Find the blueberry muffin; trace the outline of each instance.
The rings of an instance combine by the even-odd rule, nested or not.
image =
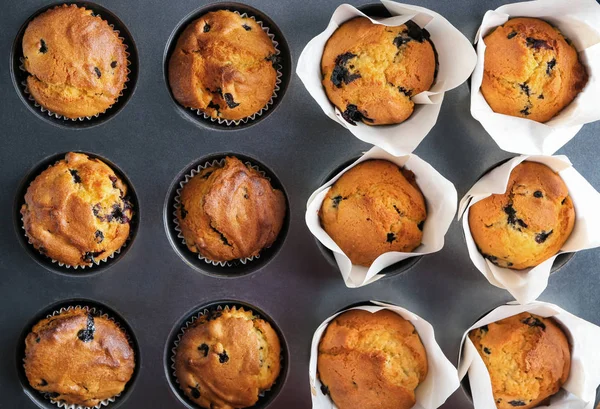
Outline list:
[[[378,256],[387,252],[413,252],[421,243],[424,224],[427,216],[426,203],[412,172],[386,160],[368,160],[355,166],[342,175],[331,187],[325,197],[319,212],[320,221],[323,228],[354,265],[370,266]]]
[[[76,307],[42,320],[36,324],[26,338],[24,366],[29,384],[35,389],[45,394],[55,402],[63,402],[69,405],[80,405],[86,407],[93,407],[104,401],[121,393],[133,375],[135,364],[135,357],[126,335],[113,321],[103,316],[94,315],[89,309]]]
[[[411,323],[392,311],[383,310],[373,313],[362,310],[351,310],[337,316],[330,322],[319,343],[317,369],[319,378],[322,384],[321,391],[329,395],[338,409],[410,409],[416,404],[415,389],[425,380],[428,370],[428,364],[426,352],[417,332]]]
[[[552,318],[545,318],[528,313],[522,313],[470,331],[469,336],[488,369],[491,381],[493,395],[498,409],[512,409],[516,407],[528,409],[544,404],[546,399],[558,392],[569,376],[571,362],[569,342],[564,332]]]
[[[281,353],[280,340],[270,324],[242,308],[233,307],[203,315],[186,330],[176,350],[175,359],[175,374],[178,382],[186,396],[201,407],[209,409],[229,409],[250,407],[256,404],[261,393],[270,389],[277,379],[281,369],[280,357]]]
[[[25,70],[28,72],[27,85],[29,92],[38,104],[50,111],[71,119],[94,116],[104,112],[115,103],[125,87],[128,75],[126,47],[115,31],[100,16],[94,16],[92,11],[73,5],[58,6],[47,11],[34,18],[28,25],[25,31],[22,43]]]
[[[169,82],[174,98],[183,106],[200,110],[211,117],[229,120],[240,120],[257,113],[268,104],[274,93],[277,77],[276,69],[278,58],[273,42],[261,27],[254,19],[226,10],[220,10],[208,13],[190,24],[183,32],[178,40],[174,51],[169,61]]]
[[[321,61],[322,83],[329,99],[339,110],[346,121],[354,125],[360,121],[369,125],[384,125],[401,123],[410,117],[414,109],[413,96],[430,89],[434,81],[437,69],[437,56],[428,32],[412,21],[407,21],[404,25],[392,27],[372,23],[368,18],[358,17],[343,24],[336,30],[326,43]]]
[[[576,50],[570,42],[563,36],[559,30],[542,20],[531,18],[513,18],[484,38],[486,48],[484,62],[484,74],[481,86],[481,92],[494,112],[507,115],[525,118],[540,122],[547,122],[573,101],[586,85],[588,78],[587,70],[580,61]]]
[[[540,163],[525,161],[514,168],[510,176],[505,194],[494,194],[470,207],[469,214],[469,225],[472,236],[483,257],[499,267],[520,270],[536,266],[556,254],[571,235],[575,222],[575,210],[567,187],[561,177],[550,168]]]
[[[180,205],[176,212],[179,225],[187,246],[191,251],[213,261],[228,261],[256,256],[263,249],[271,246],[281,231],[286,211],[286,201],[282,191],[273,188],[268,180],[257,171],[247,166],[235,157],[226,157],[224,167],[212,166],[204,169],[189,180],[184,186],[180,195]]]
[[[105,260],[124,245],[129,236],[131,219],[133,215],[132,205],[127,198],[127,187],[109,166],[98,159],[90,158],[84,154],[70,152],[64,158],[38,175],[28,188],[21,209],[22,218],[26,234],[31,244],[41,253],[54,260],[72,267],[91,266],[95,263]]]

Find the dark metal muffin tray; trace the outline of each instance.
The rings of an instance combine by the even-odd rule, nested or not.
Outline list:
[[[23,335],[46,310],[66,301],[97,303],[106,307],[128,326],[139,352],[136,375],[123,396],[108,408],[139,409],[186,408],[169,378],[166,356],[175,328],[198,308],[222,300],[247,303],[272,318],[288,342],[287,380],[278,386],[269,408],[298,409],[311,408],[308,369],[310,343],[315,329],[326,318],[347,305],[372,299],[396,303],[416,313],[434,325],[437,339],[446,355],[455,365],[462,334],[481,314],[512,299],[508,292],[492,287],[470,262],[459,222],[452,223],[443,251],[425,256],[407,271],[358,289],[347,289],[336,267],[324,257],[304,222],[305,203],[312,192],[339,166],[370,148],[324,114],[291,70],[306,43],[324,29],[340,0],[250,0],[243,2],[265,13],[276,24],[289,45],[292,61],[286,61],[290,81],[284,96],[280,94],[276,109],[254,124],[235,131],[218,131],[183,118],[165,82],[165,58],[170,38],[182,20],[200,7],[213,6],[207,1],[97,0],[98,4],[118,18],[131,34],[129,52],[138,51],[130,67],[136,78],[116,115],[97,117],[97,126],[53,126],[29,105],[14,82],[13,44],[27,18],[51,3],[40,0],[4,1],[0,18],[0,90],[0,121],[2,132],[0,164],[0,270],[0,409],[55,407],[32,397],[20,371]],[[289,231],[267,263],[251,273],[228,280],[202,273],[181,258],[172,246],[166,205],[179,175],[199,159],[225,153],[244,155],[266,166],[286,190],[289,206]],[[70,151],[90,152],[111,162],[126,176],[137,195],[138,233],[115,263],[92,274],[59,274],[46,268],[22,239],[17,206],[23,192],[22,181],[33,168],[47,164],[48,158]],[[456,185],[460,199],[486,169],[513,154],[501,151],[471,114],[468,85],[464,84],[446,95],[437,124],[415,152]],[[588,321],[600,324],[600,249],[578,252],[570,262],[550,277],[549,286],[539,299],[551,302]],[[472,40],[485,12],[507,2],[490,0],[421,0],[418,5],[438,11]],[[597,164],[599,123],[587,125],[558,153],[567,155],[581,174],[600,191],[600,169]],[[473,406],[460,387],[442,408],[467,408]],[[359,6],[369,1],[348,1]]]

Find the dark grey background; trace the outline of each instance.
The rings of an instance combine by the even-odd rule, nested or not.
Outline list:
[[[207,2],[186,0],[159,0],[97,1],[120,17],[136,39],[140,58],[140,73],[137,91],[123,111],[111,121],[96,128],[73,132],[49,125],[34,116],[20,100],[10,80],[9,59],[11,45],[22,22],[47,2],[40,0],[4,1],[0,18],[0,132],[2,140],[0,151],[0,258],[0,408],[32,408],[36,407],[22,391],[16,372],[15,351],[18,336],[29,319],[47,305],[67,298],[80,297],[95,299],[119,311],[132,326],[141,348],[142,361],[140,375],[123,408],[183,408],[168,386],[163,365],[165,342],[175,323],[194,306],[217,299],[234,298],[254,304],[266,311],[280,324],[290,345],[291,374],[273,408],[309,408],[308,363],[311,334],[322,320],[347,304],[369,299],[392,301],[418,314],[434,325],[438,341],[449,359],[456,364],[460,338],[464,330],[484,312],[511,299],[508,293],[491,286],[470,262],[458,222],[452,223],[444,250],[423,258],[411,271],[353,291],[345,287],[338,271],[324,260],[304,222],[305,201],[327,173],[342,162],[369,148],[323,114],[295,75],[282,104],[270,117],[248,130],[224,133],[204,130],[178,116],[163,79],[163,52],[170,33],[183,16]],[[187,267],[168,244],[162,217],[166,192],[176,174],[195,158],[221,151],[239,152],[256,157],[275,171],[288,191],[291,207],[291,227],[280,255],[263,270],[250,277],[231,280],[209,278]],[[86,150],[105,156],[124,170],[137,190],[142,212],[139,234],[128,254],[112,268],[91,278],[66,277],[48,271],[35,263],[18,242],[13,226],[13,199],[20,180],[31,167],[48,155],[71,150]],[[447,94],[436,126],[415,152],[456,184],[460,198],[484,170],[511,154],[501,151],[469,112],[469,90],[465,84]],[[541,299],[557,304],[584,319],[600,324],[600,303],[598,277],[600,249],[579,252],[567,266],[553,276]],[[287,36],[295,63],[304,45],[324,29],[339,1],[307,0],[298,1],[248,0],[249,4],[267,13]],[[486,10],[496,8],[505,2],[476,0],[460,1],[422,0],[418,4],[440,12],[471,40]],[[588,125],[561,151],[596,188],[600,188],[597,141],[600,123]],[[459,388],[443,408],[463,408],[472,406]]]

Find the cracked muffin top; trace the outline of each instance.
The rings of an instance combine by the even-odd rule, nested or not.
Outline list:
[[[27,84],[30,93],[38,104],[50,111],[71,119],[94,116],[104,112],[115,103],[124,88],[128,73],[126,48],[116,32],[100,16],[94,16],[92,11],[72,5],[62,5],[49,10],[34,18],[28,25],[25,31],[22,43],[24,58],[24,67],[29,74]]]
[[[421,244],[422,232],[427,214],[425,200],[416,182],[414,174],[409,170],[400,168],[394,163],[384,160],[368,160],[355,166],[342,175],[331,187],[325,197],[319,212],[320,221],[323,228],[355,265],[370,266],[378,256],[387,252],[412,252]]]
[[[336,30],[326,43],[321,62],[322,82],[329,100],[337,107],[346,121],[354,125],[360,121],[369,125],[381,125],[401,123],[410,117],[414,109],[413,96],[430,89],[434,81],[437,69],[437,57],[428,32],[412,21],[407,21],[404,25],[392,27],[372,23],[368,18],[358,17],[343,24]]]
[[[229,261],[258,255],[261,250],[271,246],[276,239],[282,227],[286,211],[286,202],[282,191],[273,188],[268,180],[257,171],[247,166],[235,157],[226,157],[224,167],[209,167],[204,169],[189,180],[182,189],[180,196],[180,205],[176,212],[180,228],[189,249],[212,261]]]
[[[328,394],[338,409],[410,409],[416,404],[415,389],[425,380],[428,370],[427,354],[418,334],[413,325],[399,315],[389,310],[381,310],[375,313],[356,309],[342,313],[330,322],[319,343],[317,369],[319,378],[322,384],[321,392]]]
[[[545,404],[545,400],[557,393],[569,377],[571,362],[570,348],[567,337],[554,319],[538,316],[525,312],[470,331],[469,336],[485,364],[490,376],[493,395],[498,409],[511,409],[517,408],[528,409]]]
[[[96,316],[87,309],[78,307],[64,311],[59,314],[42,320],[36,324],[26,338],[24,366],[27,379],[33,388],[45,394],[55,402],[62,401],[69,405],[80,405],[86,407],[93,407],[105,400],[120,394],[133,375],[135,364],[134,353],[124,332],[111,320],[103,316]]]
[[[175,375],[182,390],[193,402],[204,408],[229,409],[250,407],[256,404],[262,392],[269,390],[278,378],[281,368],[281,352],[280,341],[277,334],[268,322],[241,308],[232,307],[202,315],[185,332],[176,350],[175,361]]]
[[[130,221],[133,214],[132,207],[127,198],[127,187],[108,165],[98,159],[90,158],[84,154],[70,152],[64,158],[38,175],[28,188],[25,197],[25,202],[20,209],[27,238],[39,252],[54,260],[70,266],[89,266],[106,259],[125,244],[130,232]]]
[[[268,104],[275,90],[277,75],[276,67],[278,60],[273,42],[261,27],[253,18],[245,17],[226,9],[208,13],[187,26],[179,38],[174,51],[169,61],[169,82],[174,98],[183,106],[200,110],[211,117],[232,120],[244,119],[258,112]]]
[[[510,176],[505,194],[494,194],[474,204],[469,210],[469,227],[474,240],[482,256],[499,267],[520,270],[536,266],[556,254],[571,235],[575,222],[575,210],[567,187],[561,177],[550,168],[540,163],[525,161],[514,168]]]
[[[513,18],[484,38],[486,47],[484,61],[484,73],[481,89],[482,94],[494,112],[502,114],[525,118],[540,122],[549,121],[571,102],[585,86],[588,80],[587,71],[579,60],[577,51],[559,30],[542,20],[531,18]]]

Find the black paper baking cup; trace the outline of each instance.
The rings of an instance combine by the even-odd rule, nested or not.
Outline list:
[[[217,153],[196,160],[179,173],[169,188],[164,206],[164,220],[166,232],[173,248],[186,264],[198,271],[209,276],[223,278],[236,278],[251,274],[261,269],[269,263],[279,252],[287,235],[290,221],[290,207],[288,197],[284,187],[273,171],[265,165],[252,157],[235,153]],[[233,156],[263,174],[270,182],[272,187],[283,192],[285,199],[286,211],[282,228],[274,242],[270,247],[262,249],[258,255],[250,258],[233,260],[228,262],[219,262],[213,261],[189,250],[180,231],[176,213],[179,206],[179,199],[180,191],[190,178],[197,174],[198,169],[216,164],[221,164],[227,156]]]
[[[43,254],[30,243],[25,231],[20,210],[25,201],[25,195],[30,185],[41,173],[61,160],[63,160],[68,152],[59,153],[45,158],[31,169],[22,180],[19,185],[15,198],[13,213],[14,226],[20,242],[29,255],[41,266],[53,272],[64,275],[81,277],[94,275],[106,270],[122,259],[131,247],[138,231],[140,212],[138,197],[130,180],[122,170],[108,159],[93,153],[82,151],[72,151],[78,153],[82,153],[91,158],[97,159],[109,166],[128,188],[126,199],[132,204],[133,215],[130,222],[130,230],[128,238],[121,248],[104,260],[95,260],[92,266],[70,266],[52,259]]]
[[[95,301],[84,299],[73,299],[56,303],[46,307],[35,315],[27,324],[22,331],[17,344],[16,356],[17,370],[20,383],[24,392],[39,408],[46,409],[86,409],[99,408],[114,409],[119,407],[126,401],[134,387],[139,371],[141,364],[141,360],[139,346],[131,327],[124,318],[112,309],[105,305]],[[108,318],[115,323],[125,334],[134,353],[135,367],[131,378],[127,383],[123,391],[119,394],[102,402],[96,406],[92,407],[86,407],[78,405],[68,405],[63,402],[57,402],[52,400],[49,394],[41,392],[35,389],[30,385],[26,376],[24,367],[25,351],[25,339],[35,325],[42,320],[58,314],[61,312],[78,307],[87,309],[97,314]]]
[[[246,311],[250,311],[259,318],[269,323],[276,333],[280,341],[281,351],[281,368],[280,373],[277,379],[270,389],[262,392],[257,403],[247,409],[264,409],[270,406],[283,388],[288,376],[290,359],[288,345],[281,329],[275,321],[262,310],[248,303],[239,301],[229,300],[223,300],[207,303],[195,308],[189,312],[179,321],[171,332],[167,341],[164,353],[164,365],[165,373],[172,391],[186,408],[191,409],[203,409],[187,397],[182,389],[175,375],[175,356],[178,344],[185,332],[200,316],[233,307],[242,308]]]
[[[241,3],[231,2],[217,2],[200,7],[187,15],[178,23],[167,42],[163,57],[163,71],[165,83],[178,113],[184,118],[196,124],[210,129],[223,131],[244,129],[256,124],[270,115],[280,104],[286,92],[291,79],[292,67],[292,59],[289,47],[282,32],[274,22],[262,11]],[[168,72],[169,60],[176,47],[177,41],[184,30],[195,20],[210,12],[219,10],[228,10],[253,19],[259,24],[271,39],[275,47],[279,61],[276,65],[277,75],[277,81],[274,93],[270,101],[259,112],[240,120],[229,120],[213,118],[196,109],[183,107],[174,97],[169,83]]]
[[[575,256],[576,252],[572,252],[570,253],[564,253],[557,255],[550,270],[550,274],[554,274],[568,263]],[[478,177],[477,182],[483,177],[496,168],[506,163],[512,159],[517,156],[514,156],[500,161],[497,163],[491,166]],[[461,230],[466,244],[466,237],[463,229],[461,227]],[[465,217],[464,213],[461,217]],[[519,271],[518,269],[513,271]]]
[[[94,127],[110,120],[122,110],[134,93],[137,83],[139,71],[139,59],[136,44],[131,34],[123,22],[112,12],[98,4],[86,1],[69,1],[65,2],[53,3],[38,10],[28,18],[20,28],[12,45],[10,71],[14,86],[21,100],[34,115],[48,123],[67,129],[82,129]],[[34,18],[47,11],[64,4],[69,5],[74,4],[92,11],[95,16],[99,16],[111,26],[121,39],[126,48],[128,68],[128,73],[124,88],[116,101],[104,112],[91,117],[85,117],[73,119],[56,114],[39,105],[27,89],[26,81],[29,74],[23,67],[23,55],[22,42],[25,31],[28,25]]]
[[[394,277],[406,272],[416,265],[421,260],[423,256],[414,256],[395,263],[385,268],[378,273],[383,275],[382,279]],[[340,165],[331,171],[321,182],[320,186],[324,185],[349,166],[358,160],[362,156],[356,156],[345,161]],[[321,253],[329,263],[339,269],[333,251],[325,246],[315,237],[315,241]]]

